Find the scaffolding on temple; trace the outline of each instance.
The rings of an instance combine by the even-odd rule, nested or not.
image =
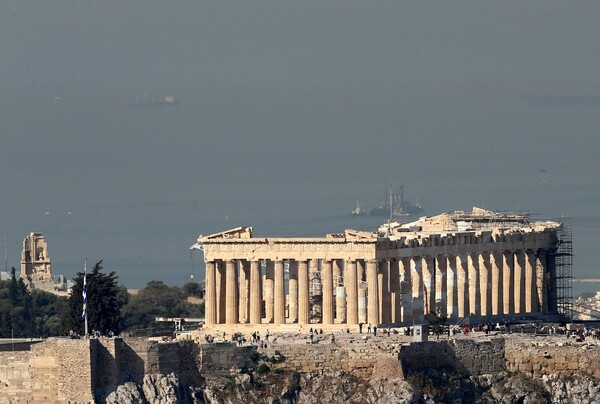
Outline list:
[[[564,217],[556,220],[562,224],[557,234],[559,242],[556,251],[553,253],[555,265],[556,279],[556,305],[558,313],[563,315],[569,318],[573,318],[573,298],[572,285],[573,281],[572,266],[573,255],[572,234],[572,218],[568,217]]]

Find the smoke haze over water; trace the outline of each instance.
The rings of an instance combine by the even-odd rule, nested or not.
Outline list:
[[[347,217],[358,199],[362,207],[376,207],[388,185],[405,183],[408,198],[421,203],[428,214],[479,207],[497,210],[528,210],[540,217],[574,216],[575,276],[599,278],[594,252],[600,244],[599,106],[594,102],[570,103],[563,96],[600,96],[599,3],[505,2],[494,4],[428,2],[258,2],[58,1],[50,2],[14,2],[3,5],[0,15],[0,178],[3,190],[0,202],[8,230],[8,265],[18,267],[22,239],[32,230],[46,234],[54,272],[71,276],[82,267],[84,258],[102,260],[128,287],[143,287],[151,278],[181,285],[190,278],[189,247],[200,233],[207,234],[242,225],[253,226],[258,235],[320,235],[349,228],[374,229],[380,219]],[[129,104],[142,94],[175,95],[176,108],[134,108]],[[558,97],[565,102],[535,103],[528,96]],[[194,257],[198,277],[200,256]]]

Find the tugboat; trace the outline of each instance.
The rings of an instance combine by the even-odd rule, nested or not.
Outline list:
[[[366,215],[367,211],[360,208],[358,199],[356,202],[356,207],[351,213],[352,216],[362,216]]]

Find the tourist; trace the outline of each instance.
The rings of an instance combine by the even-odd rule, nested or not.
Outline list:
[[[330,341],[331,339],[331,343],[335,345],[336,344],[335,339],[335,337],[333,333],[331,335]]]
[[[377,326],[373,326],[373,331],[375,337],[377,334]]]
[[[360,323],[359,324],[359,333],[363,334],[362,333],[363,322],[362,324],[362,322]]]
[[[367,330],[368,333],[371,333],[371,325],[372,324],[368,323]]]
[[[266,341],[269,341],[270,333],[268,329],[267,329],[265,337]]]

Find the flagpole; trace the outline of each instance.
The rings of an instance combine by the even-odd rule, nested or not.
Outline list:
[[[87,257],[85,258],[84,267],[84,272],[83,289],[82,293],[83,301],[83,312],[84,322],[85,338],[88,338],[88,326],[87,305],[87,279],[86,281],[87,273]]]

